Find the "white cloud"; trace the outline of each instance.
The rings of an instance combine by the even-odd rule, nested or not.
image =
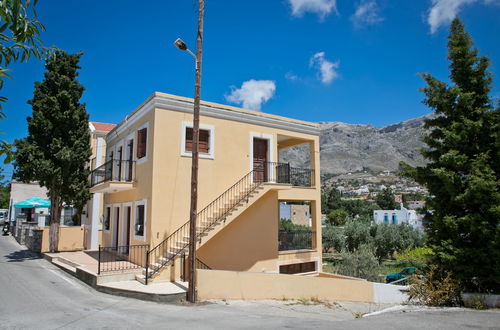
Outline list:
[[[449,24],[458,14],[464,6],[479,2],[482,2],[487,5],[492,4],[499,4],[500,2],[499,0],[432,0],[432,5],[429,10],[427,18],[427,22],[430,26],[431,33],[435,33],[439,27]]]
[[[310,12],[318,14],[319,18],[323,18],[328,15],[333,11],[335,14],[337,11],[336,4],[336,0],[288,0],[291,6],[292,11],[292,15],[300,17],[306,12]]]
[[[359,2],[354,14],[351,16],[351,20],[356,28],[361,28],[365,26],[372,25],[382,22],[384,18],[380,16],[378,7],[376,2],[372,0],[371,1],[363,0]]]
[[[226,100],[232,103],[239,104],[246,108],[260,111],[262,104],[266,102],[273,97],[275,92],[276,88],[275,82],[270,80],[256,80],[253,79],[243,82],[241,88],[230,87],[232,90],[230,94],[225,96]]]
[[[290,71],[286,73],[285,76],[286,79],[291,81],[295,81],[299,80],[299,77],[295,74],[292,72]]]
[[[333,62],[328,61],[325,57],[325,52],[318,52],[311,57],[310,62],[310,67],[315,67],[319,69],[320,79],[324,84],[329,84],[335,79],[339,77],[339,73],[336,71],[339,67],[339,61]]]

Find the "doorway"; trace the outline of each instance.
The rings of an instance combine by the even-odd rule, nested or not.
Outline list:
[[[253,178],[253,182],[266,182],[268,178],[268,139],[257,138],[253,137],[253,171],[254,169]]]
[[[115,211],[114,215],[115,215],[113,230],[113,234],[114,244],[115,248],[118,248],[119,244],[119,232],[120,224],[119,226],[120,220],[120,207],[115,207]]]

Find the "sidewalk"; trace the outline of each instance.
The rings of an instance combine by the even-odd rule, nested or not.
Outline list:
[[[99,291],[120,296],[124,296],[144,300],[163,302],[177,302],[185,300],[188,284],[185,282],[156,282],[146,285],[142,284],[135,279],[136,274],[142,274],[142,268],[123,271],[107,272],[103,274],[98,274],[98,260],[97,251],[77,251],[73,252],[44,253],[43,256],[55,265]]]

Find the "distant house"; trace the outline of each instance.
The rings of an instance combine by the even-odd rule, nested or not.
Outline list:
[[[416,229],[423,230],[422,218],[418,216],[415,210],[409,210],[404,207],[402,203],[399,210],[373,210],[373,219],[374,223],[379,224],[390,224],[394,225],[406,223]]]
[[[408,209],[413,210],[418,210],[423,208],[424,206],[425,208],[425,201],[420,201],[416,200],[414,201],[408,201],[407,203]]]

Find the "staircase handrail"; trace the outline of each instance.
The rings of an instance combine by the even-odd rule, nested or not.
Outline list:
[[[200,237],[207,231],[214,226],[220,221],[225,218],[230,211],[243,200],[249,198],[247,197],[265,181],[260,181],[254,182],[254,174],[258,172],[252,170],[237,182],[220,195],[197,214],[196,223],[197,221],[197,233],[196,238]],[[177,248],[177,252],[171,253],[167,250],[176,242],[179,241],[180,235],[184,235],[189,234],[189,225],[190,221],[188,221],[150,250],[148,251],[149,261],[154,260],[155,254],[161,250],[161,256],[165,259],[148,272],[146,274],[146,279],[156,273],[182,253],[189,244],[189,242]],[[222,212],[210,221],[206,222],[203,230],[198,232],[199,224],[204,220],[210,220],[204,217],[209,210],[213,211],[215,208],[219,208],[223,205]],[[235,190],[242,184],[244,189]],[[241,191],[245,191],[244,195],[240,196]],[[230,202],[229,206],[225,207],[226,202]],[[237,200],[230,199],[237,196]],[[171,240],[171,244],[167,243]]]

